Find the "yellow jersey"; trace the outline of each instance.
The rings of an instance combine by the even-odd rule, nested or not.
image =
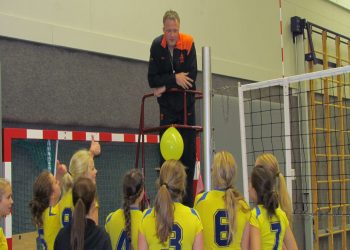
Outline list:
[[[241,249],[241,241],[245,227],[248,223],[249,225],[250,211],[248,204],[243,200],[239,200],[237,205],[236,226],[237,226],[236,231],[231,240],[229,238],[229,228],[227,216],[227,212],[224,199],[225,191],[219,190],[214,190],[197,195],[195,200],[194,207],[198,212],[202,222],[204,239],[204,249]]]
[[[110,238],[113,249],[120,250],[130,250],[130,243],[126,239],[125,222],[124,213],[124,209],[119,209],[114,212],[110,213],[106,218],[105,229],[108,234]],[[138,249],[138,232],[139,228],[142,218],[142,212],[138,209],[134,208],[130,208],[131,220],[131,243],[134,249]]]
[[[3,232],[3,230],[0,226],[0,249],[3,250],[8,250],[8,246],[6,238]]]
[[[62,196],[59,202],[59,216],[61,223],[61,227],[65,227],[69,224],[72,219],[72,217],[74,209],[72,193],[72,189],[70,189]],[[99,204],[97,199],[96,198],[95,206],[98,210],[99,207]]]
[[[192,249],[194,242],[195,238],[203,229],[200,219],[197,212],[192,208],[185,206],[180,203],[174,202],[174,222],[171,234],[168,240],[163,244],[160,241],[157,235],[155,209],[153,208],[148,209],[144,212],[140,227],[140,232],[145,236],[148,246],[148,250],[155,250],[166,249],[177,250],[184,249],[182,250]]]
[[[74,208],[72,194],[72,189],[71,189],[64,193],[59,202],[59,218],[61,225],[61,227],[66,227],[70,222],[72,218]]]
[[[38,233],[42,249],[49,250],[53,250],[54,248],[54,243],[57,235],[61,227],[59,215],[59,204],[55,205],[57,206],[47,208],[43,213],[42,217],[43,221],[43,227],[38,229]]]
[[[260,230],[261,244],[261,250],[281,250],[283,245],[284,236],[287,228],[289,226],[289,222],[286,215],[284,211],[279,208],[275,209],[275,213],[273,216],[269,217],[267,210],[261,205],[259,205],[253,209],[251,215],[250,220],[250,224]]]

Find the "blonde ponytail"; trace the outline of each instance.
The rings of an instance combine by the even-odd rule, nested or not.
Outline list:
[[[173,202],[177,202],[181,201],[183,196],[186,185],[186,174],[185,169],[183,165],[180,161],[173,160],[169,160],[164,162],[162,166],[160,171],[159,184],[160,186],[157,194],[155,200],[155,205],[156,223],[157,235],[161,243],[165,243],[170,236],[174,220],[174,206]]]
[[[174,220],[174,211],[173,202],[171,198],[170,194],[166,186],[166,185],[163,184],[159,189],[159,190],[155,199],[156,224],[157,232],[158,237],[161,243],[162,243],[166,242],[171,232],[171,230]]]
[[[290,197],[288,193],[286,182],[284,177],[283,174],[279,173],[277,177],[278,178],[278,182],[279,202],[281,209],[285,212],[290,223],[291,224],[292,224],[293,218],[293,214],[292,203]]]
[[[237,172],[237,167],[236,162],[232,154],[226,151],[222,151],[215,154],[213,163],[212,168],[212,175],[214,187],[218,189],[225,189],[225,194],[224,199],[226,208],[229,227],[229,235],[228,237],[229,241],[233,239],[235,234],[237,230],[237,212],[239,200],[244,200],[243,196],[236,190],[233,185]]]
[[[225,202],[227,213],[227,215],[229,227],[229,232],[228,241],[231,241],[234,237],[235,234],[237,230],[237,217],[236,219],[237,211],[237,206],[238,200],[237,200],[235,192],[233,188],[230,188],[226,190],[224,200],[225,198]]]

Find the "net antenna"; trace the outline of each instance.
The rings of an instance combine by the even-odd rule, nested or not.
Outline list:
[[[55,154],[54,169],[54,176],[56,176],[57,168],[58,154],[58,150],[59,140],[56,140],[55,150]]]

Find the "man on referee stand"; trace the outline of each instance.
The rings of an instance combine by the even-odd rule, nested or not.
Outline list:
[[[160,110],[160,125],[180,124],[184,124],[184,94],[181,92],[165,92],[170,89],[175,88],[189,90],[196,90],[195,82],[197,74],[197,65],[195,45],[193,39],[190,35],[184,34],[179,32],[180,24],[180,19],[178,13],[172,10],[164,12],[163,21],[163,34],[154,39],[151,45],[148,74],[148,79],[149,85],[153,90],[154,94],[157,98]],[[181,159],[182,163],[187,167],[187,181],[186,194],[183,201],[184,204],[191,207],[193,206],[193,180],[196,158],[196,131],[192,129],[179,129],[184,142],[184,152]],[[187,94],[187,125],[195,125],[195,96],[192,94]],[[160,135],[165,132],[161,131]]]

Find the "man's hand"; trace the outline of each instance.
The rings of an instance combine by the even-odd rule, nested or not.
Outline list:
[[[159,97],[161,97],[162,93],[164,93],[166,91],[166,87],[164,86],[156,88],[153,90],[154,96]]]
[[[178,85],[184,89],[188,89],[192,87],[193,79],[192,80],[189,76],[188,78],[188,73],[180,72],[182,73],[177,73],[175,76],[177,85]]]

